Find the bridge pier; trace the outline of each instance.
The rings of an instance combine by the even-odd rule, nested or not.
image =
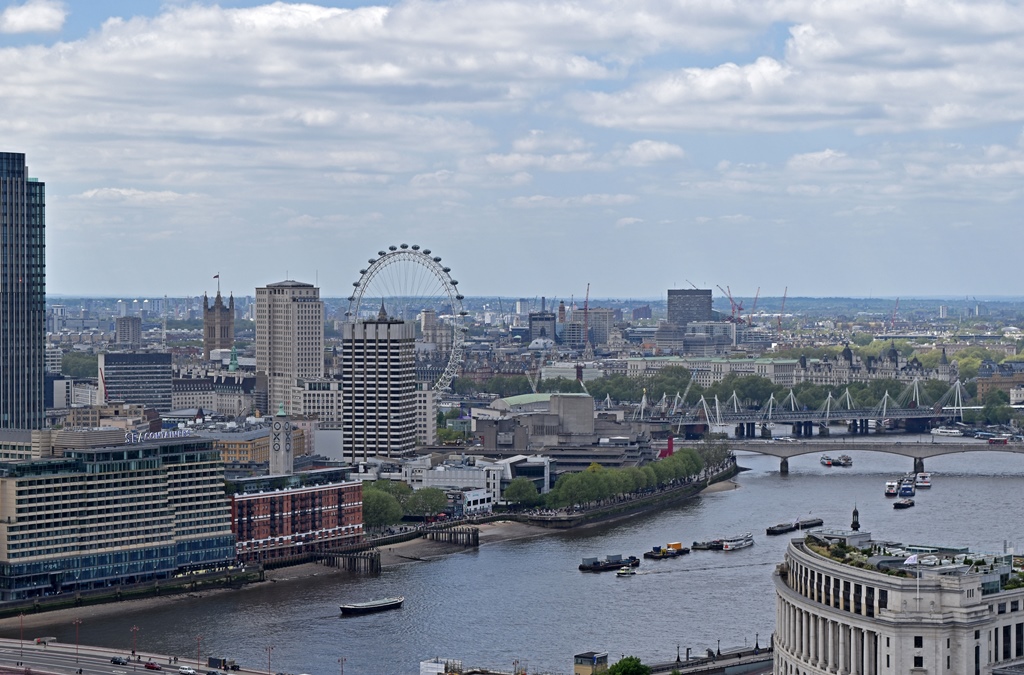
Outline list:
[[[736,438],[745,438],[745,428],[746,428],[744,423],[739,423],[735,428],[734,433]]]
[[[789,464],[787,458],[780,458],[780,475],[788,475],[789,471]]]
[[[756,423],[750,421],[747,425],[747,430],[746,432],[748,437],[754,438],[756,433],[755,429],[756,427]]]
[[[914,473],[921,473],[925,472],[924,463],[924,458],[914,458]]]
[[[803,423],[804,425],[804,435],[808,437],[814,436],[813,435],[814,422],[808,421]]]
[[[818,436],[830,436],[830,430],[827,424],[822,424],[818,426]]]
[[[859,420],[860,429],[860,433],[865,435],[869,433],[869,425],[867,419]]]
[[[792,429],[791,434],[796,437],[802,436],[802,425],[800,422],[792,423]]]

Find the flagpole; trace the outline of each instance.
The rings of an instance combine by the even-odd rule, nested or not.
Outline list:
[[[919,559],[915,561],[916,575],[916,589],[917,611],[920,612],[920,603],[921,599],[920,594],[920,563]]]

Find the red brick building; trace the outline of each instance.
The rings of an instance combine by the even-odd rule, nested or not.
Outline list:
[[[359,542],[363,538],[362,485],[359,481],[341,483],[287,488],[248,494],[237,494],[232,497],[232,530],[236,534],[238,559],[243,562],[257,562]]]

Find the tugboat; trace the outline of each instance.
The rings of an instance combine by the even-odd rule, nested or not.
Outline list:
[[[901,499],[894,502],[894,509],[905,509],[913,507],[915,504],[914,500],[909,498],[904,498],[906,499]]]

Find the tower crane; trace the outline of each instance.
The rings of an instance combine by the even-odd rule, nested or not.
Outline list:
[[[747,322],[748,327],[752,325],[752,315],[755,313],[760,291],[760,287],[758,287],[755,296],[752,307],[749,314],[748,313]]]
[[[777,325],[780,336],[782,331],[781,325],[785,306],[788,293],[788,286],[784,288],[784,293],[783,297]]]
[[[737,315],[742,312],[743,308],[741,303],[737,303],[733,298],[731,294],[731,289],[727,286],[725,290],[719,285],[717,285],[718,289],[725,294],[729,301],[731,306],[731,316],[730,321],[735,322],[737,321]]]

